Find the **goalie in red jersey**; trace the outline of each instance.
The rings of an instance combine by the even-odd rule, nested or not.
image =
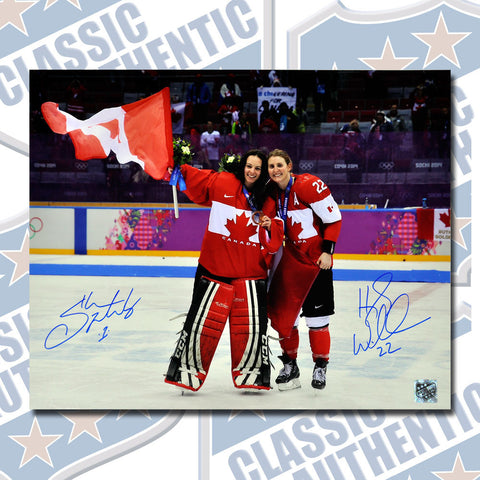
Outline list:
[[[279,332],[283,366],[276,380],[280,391],[299,387],[300,372],[296,362],[299,343],[298,324],[300,311],[301,317],[305,317],[314,364],[312,386],[322,390],[326,384],[326,372],[330,354],[330,337],[329,328],[330,316],[334,314],[334,298],[332,269],[333,261],[332,257],[341,227],[341,213],[327,185],[319,178],[308,173],[297,175],[292,173],[292,160],[286,151],[276,149],[270,153],[268,159],[268,169],[272,187],[271,194],[277,205],[278,215],[284,220],[286,241],[280,260],[274,271],[269,288],[268,299],[268,315],[274,328]]]
[[[283,239],[283,221],[276,217],[276,208],[273,199],[265,196],[265,184],[268,178],[266,154],[259,150],[250,150],[243,155],[233,172],[217,172],[210,170],[200,170],[187,165],[181,165],[181,172],[187,188],[185,192],[192,201],[198,204],[211,207],[208,225],[203,240],[194,285],[192,302],[166,374],[166,382],[194,391],[198,390],[205,381],[215,351],[227,320],[230,319],[230,333],[232,376],[235,388],[270,389],[270,364],[267,332],[266,289],[268,269],[273,259],[273,255],[281,246]]]

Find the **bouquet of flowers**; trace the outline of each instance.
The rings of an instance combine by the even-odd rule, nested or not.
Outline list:
[[[225,153],[221,159],[219,163],[218,171],[221,172],[225,171],[227,172],[234,173],[237,169],[240,162],[241,156],[237,154],[231,153]]]
[[[174,199],[175,218],[179,218],[177,191],[176,189],[178,184],[181,191],[186,189],[185,181],[180,170],[180,166],[184,164],[191,163],[193,158],[194,153],[191,148],[191,143],[181,138],[173,138],[173,152],[174,168],[169,183],[172,187],[173,201]]]
[[[191,163],[195,152],[192,151],[190,142],[180,138],[174,138],[173,143],[173,151],[174,165],[179,166],[187,163]]]

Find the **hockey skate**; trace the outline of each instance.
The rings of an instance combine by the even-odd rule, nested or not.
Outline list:
[[[302,387],[299,380],[300,372],[296,362],[296,359],[292,359],[285,354],[278,357],[282,360],[284,365],[275,381],[280,391],[289,390]]]
[[[313,388],[318,389],[324,389],[326,385],[326,374],[328,361],[321,358],[316,360],[313,371],[312,380],[311,384]]]

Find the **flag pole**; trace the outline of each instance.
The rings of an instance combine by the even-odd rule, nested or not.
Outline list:
[[[176,185],[172,185],[172,189],[173,199],[174,206],[175,218],[179,218],[179,217],[178,198],[177,193]]]

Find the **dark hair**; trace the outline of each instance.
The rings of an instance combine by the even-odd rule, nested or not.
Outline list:
[[[259,157],[262,163],[260,177],[253,185],[252,190],[253,201],[257,209],[261,209],[266,197],[265,190],[265,186],[269,178],[268,174],[267,157],[264,151],[257,149],[251,149],[242,155],[237,169],[234,174],[243,185],[245,181],[245,168],[247,160],[250,156],[254,156]]]

